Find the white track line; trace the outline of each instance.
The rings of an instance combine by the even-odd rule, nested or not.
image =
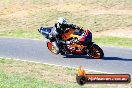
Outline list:
[[[54,64],[45,63],[36,61],[26,60],[17,59],[13,59],[13,60],[20,61],[28,62],[41,64],[54,65],[54,66],[65,67],[76,69],[80,66],[76,67],[70,66],[66,66]],[[91,72],[103,73],[107,73],[108,74],[110,72],[106,72],[94,70],[85,69],[84,67],[84,70]],[[8,58],[0,57],[1,58],[7,59],[11,59],[13,58]],[[109,74],[113,74],[115,73],[111,73]],[[83,69],[83,66],[82,67]]]
[[[59,65],[46,63],[39,62],[27,60],[15,59],[12,60],[21,61],[28,62],[40,64],[52,65],[53,66],[65,67],[66,69],[66,67],[76,69],[79,67],[67,66]],[[84,70],[91,72],[103,73],[110,74],[114,74],[116,73],[112,73],[101,71],[93,70],[85,69],[84,67]],[[0,57],[1,58],[7,59],[11,59],[13,58],[8,58]],[[83,66],[82,65],[82,67],[83,67]],[[131,77],[132,79],[132,76]]]

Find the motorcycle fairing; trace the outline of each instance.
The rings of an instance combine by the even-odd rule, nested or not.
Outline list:
[[[41,35],[43,35],[47,38],[48,38],[52,28],[54,27],[41,27],[41,28],[37,30],[41,33],[43,34]]]

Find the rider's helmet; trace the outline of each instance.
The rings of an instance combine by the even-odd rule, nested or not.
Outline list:
[[[58,18],[57,23],[62,24],[67,24],[67,20],[61,17],[62,18]]]

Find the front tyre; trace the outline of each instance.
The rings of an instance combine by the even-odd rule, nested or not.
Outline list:
[[[91,58],[96,59],[102,59],[104,57],[104,53],[102,49],[96,44],[93,44],[88,53]]]
[[[47,42],[47,46],[50,51],[55,54],[58,54],[58,50],[56,50],[52,43],[53,42]]]

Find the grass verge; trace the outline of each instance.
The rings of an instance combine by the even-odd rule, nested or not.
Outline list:
[[[101,37],[96,37],[93,39],[97,44],[107,46],[115,46],[119,47],[132,48],[132,38],[116,37],[108,36],[99,36]]]
[[[0,37],[6,37],[19,38],[27,38],[38,39],[42,39],[43,38],[39,32],[38,34],[37,30],[35,31],[22,29],[21,29],[17,30],[11,30],[0,32]]]
[[[121,88],[122,86],[126,88],[130,88],[132,86],[131,82],[130,84],[90,84],[82,86],[78,85],[76,82],[75,77],[76,69],[63,67],[50,65],[43,64],[30,62],[19,61],[14,59],[10,59],[0,58],[0,88],[112,88]],[[94,72],[90,72],[88,73],[92,73]]]
[[[123,38],[125,37],[120,37],[106,36],[93,36],[93,41],[100,45],[108,46],[123,47],[128,48],[132,48],[132,38],[126,38],[128,37]],[[3,37],[10,37],[14,38],[12,37],[19,38],[24,38],[39,39],[43,39],[42,35],[38,33],[37,29],[36,31],[26,30],[21,29],[19,30],[8,31],[4,32],[0,32],[0,36]]]

